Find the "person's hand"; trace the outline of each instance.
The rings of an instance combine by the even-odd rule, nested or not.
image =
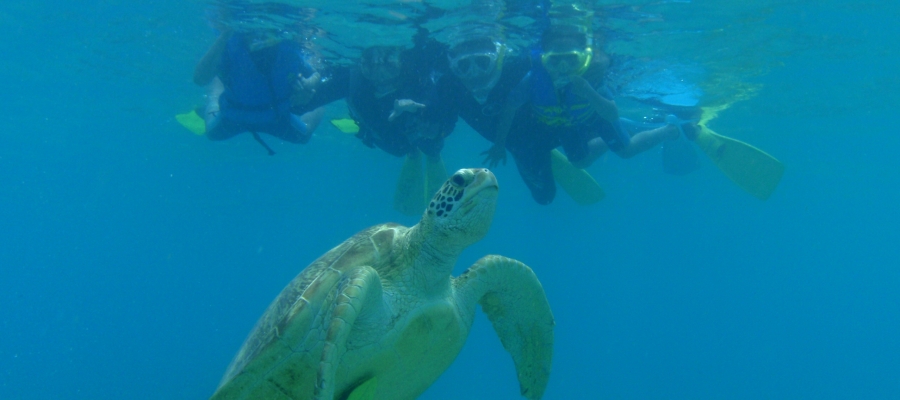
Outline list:
[[[616,123],[619,117],[618,113],[618,109],[614,101],[605,98],[596,91],[587,80],[580,76],[572,75],[570,78],[570,91],[576,95],[585,98],[591,103],[594,110],[601,118],[611,123]]]
[[[503,165],[506,165],[506,152],[504,144],[495,144],[489,149],[481,153],[484,157],[483,163],[487,165],[491,168],[496,167],[502,161]]]
[[[589,82],[581,76],[576,75],[569,76],[570,85],[570,89],[572,93],[576,95],[581,97],[588,98],[596,93],[596,92]]]
[[[392,121],[403,113],[406,112],[414,113],[426,107],[424,104],[418,103],[410,99],[399,99],[395,101],[393,110],[387,120]]]
[[[293,93],[291,99],[293,106],[302,106],[309,102],[314,95],[321,81],[320,73],[316,72],[306,79],[300,74],[297,75],[293,85]]]

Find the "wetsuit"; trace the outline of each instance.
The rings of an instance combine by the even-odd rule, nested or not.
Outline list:
[[[305,52],[300,44],[290,41],[282,41],[274,45],[252,52],[248,48],[244,35],[236,34],[229,39],[219,67],[220,72],[219,77],[222,81],[225,89],[219,99],[219,111],[215,118],[207,125],[207,136],[213,140],[224,140],[246,131],[267,133],[287,141],[303,144],[309,140],[309,135],[298,115],[291,113],[290,100],[294,82],[298,73],[311,77],[314,71],[307,62]]]
[[[505,147],[513,157],[520,175],[536,201],[541,204],[549,204],[555,195],[555,185],[550,167],[550,151],[559,146],[558,139],[534,127],[533,111],[530,106],[531,92],[530,72],[532,68],[532,60],[529,54],[520,54],[506,58],[503,64],[500,76],[483,103],[479,102],[471,92],[460,82],[456,81],[455,103],[459,109],[459,115],[466,123],[487,140],[496,143],[498,126],[503,110],[509,107],[518,108],[504,142]]]
[[[449,95],[445,92],[446,86],[438,83],[447,75],[445,62],[446,58],[445,49],[432,40],[400,54],[401,71],[393,92],[379,96],[374,85],[362,76],[358,68],[351,78],[349,94],[347,101],[352,118],[356,121],[360,129],[357,135],[367,146],[379,148],[395,156],[405,156],[417,148],[430,157],[438,156],[444,144],[444,138],[452,132],[457,116],[455,107],[448,101]],[[425,108],[413,113],[402,113],[390,122],[388,118],[394,108],[394,101],[400,99],[409,99],[425,105]]]

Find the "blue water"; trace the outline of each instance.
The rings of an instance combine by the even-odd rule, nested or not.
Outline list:
[[[663,175],[657,150],[629,160],[606,158],[589,168],[608,194],[600,204],[582,208],[561,193],[550,207],[535,205],[511,164],[494,170],[502,186],[499,208],[489,235],[461,256],[456,274],[487,252],[503,254],[530,264],[542,281],[557,321],[554,364],[545,399],[604,398],[785,398],[900,398],[900,233],[896,119],[900,88],[900,7],[894,2],[770,2],[753,7],[736,3],[710,18],[742,33],[778,31],[778,39],[734,37],[749,50],[767,53],[766,70],[747,79],[760,88],[755,97],[736,103],[711,124],[716,131],[752,143],[782,160],[788,169],[776,193],[764,203],[739,190],[706,159],[701,169],[683,178]],[[270,158],[247,135],[216,144],[184,131],[172,117],[196,105],[201,91],[190,82],[193,65],[213,39],[199,3],[166,0],[147,5],[115,0],[68,2],[5,0],[0,7],[0,246],[0,399],[195,399],[209,396],[257,318],[278,292],[307,263],[362,228],[382,222],[416,223],[390,208],[399,161],[325,126],[306,147],[269,141],[279,155]],[[514,367],[483,315],[479,315],[465,348],[451,368],[421,398],[425,399],[519,399]],[[477,166],[488,143],[463,127],[450,138],[444,153],[449,169]],[[343,117],[342,103],[329,108],[329,117]]]

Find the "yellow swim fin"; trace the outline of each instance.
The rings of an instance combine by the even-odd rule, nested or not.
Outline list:
[[[205,121],[194,110],[190,111],[191,112],[176,115],[175,118],[177,122],[190,131],[197,135],[205,135]]]
[[[355,134],[359,132],[359,127],[354,120],[350,119],[332,119],[330,122],[339,130],[344,133],[351,134]]]
[[[394,196],[394,208],[404,214],[412,216],[421,215],[425,207],[425,179],[422,166],[421,154],[417,149],[415,152],[407,156],[400,172]]]
[[[374,399],[376,393],[377,385],[377,378],[373,378],[366,381],[354,389],[347,398],[347,400],[370,400]]]
[[[553,176],[557,184],[574,200],[579,204],[586,205],[597,203],[605,197],[605,193],[600,186],[588,172],[582,169],[577,168],[568,161],[567,157],[557,150],[554,149],[551,153],[551,160]]]
[[[706,123],[714,117],[727,106],[714,108],[703,108],[703,115],[699,123],[700,130],[695,141],[700,148],[716,165],[726,176],[741,188],[752,195],[762,200],[766,200],[774,191],[778,185],[783,175],[785,167],[780,161],[756,147],[732,138],[720,135],[706,127]]]

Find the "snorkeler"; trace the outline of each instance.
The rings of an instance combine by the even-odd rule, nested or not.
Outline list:
[[[446,179],[447,173],[440,155],[444,142],[444,138],[452,132],[457,118],[455,109],[440,92],[443,86],[438,84],[444,48],[435,42],[427,39],[419,39],[411,50],[405,50],[401,47],[381,46],[370,47],[363,51],[357,73],[352,76],[347,101],[351,116],[356,122],[359,128],[357,135],[367,146],[379,148],[393,155],[406,158],[399,178],[394,200],[394,208],[408,215],[417,215],[422,212],[430,197]],[[423,177],[421,156],[424,152],[425,158],[425,172]]]
[[[220,35],[195,68],[194,83],[209,87],[208,102],[202,116],[205,123],[205,135],[212,140],[226,140],[248,130],[270,153],[275,154],[258,136],[258,132],[266,133],[292,143],[307,143],[322,114],[322,110],[313,110],[300,116],[292,110],[292,104],[297,102],[296,96],[304,96],[304,92],[296,90],[297,86],[305,87],[309,79],[315,79],[315,72],[307,60],[308,55],[299,42],[291,40],[281,40],[262,33],[255,34],[234,32],[226,28]]]
[[[535,128],[531,107],[524,106],[531,100],[530,72],[533,67],[529,53],[518,53],[509,48],[498,30],[482,26],[460,28],[450,39],[449,60],[450,70],[458,82],[454,97],[461,118],[482,136],[494,144],[490,149],[482,153],[485,157],[485,163],[492,167],[506,162],[506,150],[512,154],[521,177],[537,202],[547,204],[553,200],[557,182],[580,204],[592,204],[603,198],[603,191],[596,182],[587,172],[574,167],[556,149],[560,144],[559,139]]]
[[[558,132],[565,144],[569,142],[571,148],[567,148],[567,156],[573,163],[583,168],[588,166],[607,149],[624,158],[629,158],[653,147],[664,141],[678,139],[679,127],[668,125],[635,133],[631,136],[621,125],[617,106],[603,84],[608,58],[592,45],[592,34],[582,27],[571,25],[551,25],[541,39],[541,53],[535,53],[536,62],[532,74],[533,107],[537,121],[549,129]]]

